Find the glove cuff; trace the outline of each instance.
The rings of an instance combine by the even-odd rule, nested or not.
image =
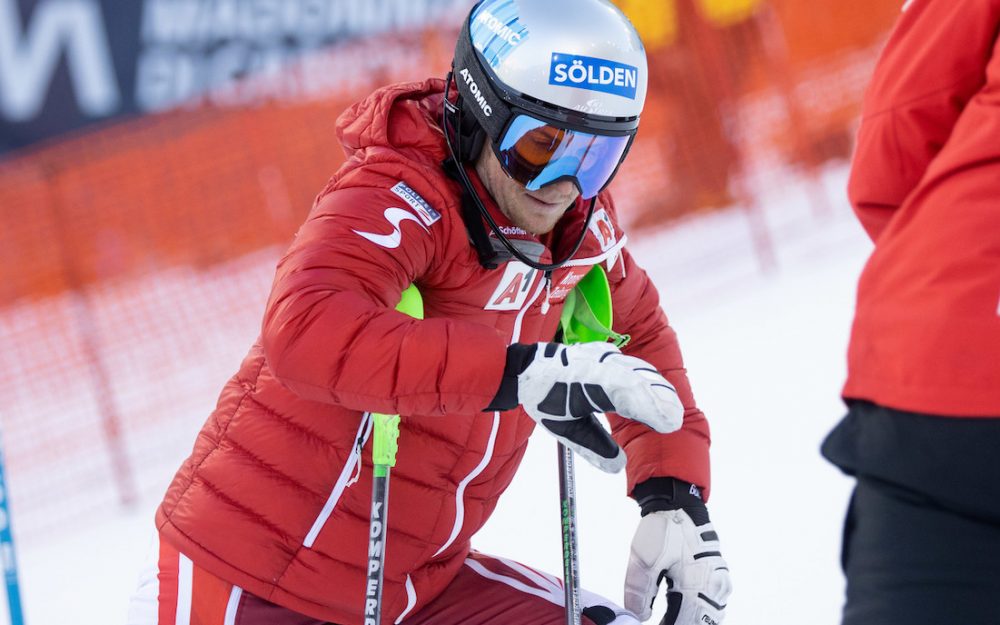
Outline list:
[[[537,344],[524,344],[514,343],[507,348],[506,361],[500,386],[496,394],[487,407],[483,409],[484,412],[501,411],[513,409],[519,404],[518,397],[518,377],[529,365],[533,359],[538,348]]]
[[[632,497],[638,502],[643,517],[653,512],[682,509],[691,517],[697,527],[710,522],[709,516],[701,494],[701,490],[698,486],[672,477],[654,477],[646,480],[637,485],[632,492]]]

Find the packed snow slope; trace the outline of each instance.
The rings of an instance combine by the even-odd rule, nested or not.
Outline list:
[[[736,209],[634,236],[630,248],[658,285],[665,310],[678,332],[697,399],[712,423],[713,495],[709,507],[735,583],[726,621],[727,625],[836,625],[844,588],[838,565],[840,528],[851,483],[818,455],[819,442],[844,412],[838,394],[845,375],[845,355],[856,281],[871,246],[846,207],[843,168],[829,170],[816,185],[797,184],[775,185],[759,207],[771,240],[775,263],[765,270],[752,243],[747,211]],[[152,534],[152,513],[160,494],[193,441],[193,434],[213,406],[209,397],[184,420],[174,421],[161,440],[170,441],[143,470],[156,485],[134,510],[110,509],[79,524],[66,523],[42,535],[29,532],[18,546],[27,625],[105,625],[124,622],[127,602]],[[500,555],[561,575],[556,443],[539,430],[518,476],[475,545],[480,551]],[[631,535],[639,518],[637,506],[624,495],[624,476],[605,476],[581,462],[577,463],[581,574],[582,586],[620,602]],[[249,327],[246,335],[212,347],[222,369],[234,370],[256,331]],[[270,276],[275,260],[273,254],[254,262],[263,276]],[[827,212],[816,210],[816,193],[829,199]],[[661,618],[662,594],[653,618]],[[221,389],[225,375],[214,382]]]

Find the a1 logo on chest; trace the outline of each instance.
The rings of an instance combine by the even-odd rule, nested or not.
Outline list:
[[[504,273],[492,295],[484,308],[486,310],[508,311],[519,310],[524,304],[528,297],[537,271],[520,262],[512,261],[506,265]]]

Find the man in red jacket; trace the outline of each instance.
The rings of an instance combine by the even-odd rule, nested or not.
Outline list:
[[[849,373],[844,393],[850,412],[823,444],[824,455],[858,480],[846,521],[843,561],[848,583],[844,625],[1000,623],[996,599],[1000,594],[1000,354],[1000,40],[1000,3],[995,0],[910,0],[883,51],[866,97],[849,187],[851,202],[876,246],[859,282],[856,314],[849,351]]]
[[[554,624],[566,622],[560,581],[518,563],[471,551],[470,542],[513,477],[536,424],[607,472],[628,465],[628,492],[642,507],[625,586],[625,608],[584,592],[585,625],[624,624],[649,619],[660,580],[668,581],[667,623],[685,625],[720,623],[729,591],[729,575],[705,507],[709,487],[707,422],[694,403],[676,340],[650,281],[628,253],[607,186],[635,136],[646,88],[645,52],[632,26],[607,0],[483,1],[475,7],[463,27],[450,80],[389,86],[345,112],[337,127],[349,159],[324,189],[277,271],[260,338],[227,386],[156,513],[159,554],[133,601],[130,624],[358,625],[364,621],[371,485],[371,412],[401,414],[399,453],[392,478],[381,624]],[[606,266],[614,302],[614,328],[633,337],[624,354],[609,344],[553,344],[565,298],[581,278],[598,263]],[[394,310],[403,290],[413,283],[423,295],[425,318],[417,321]],[[608,412],[613,439],[592,415]]]

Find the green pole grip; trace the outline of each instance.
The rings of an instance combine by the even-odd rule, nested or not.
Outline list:
[[[383,477],[389,473],[387,469],[395,466],[398,447],[399,425],[400,419],[399,415],[389,415],[373,413],[374,423],[373,456],[376,477]]]
[[[395,466],[398,447],[399,427],[400,419],[399,415],[390,415],[373,413],[374,422],[373,451],[373,462],[375,469],[375,477],[384,477],[388,476],[390,468]],[[416,319],[422,319],[424,314],[422,297],[415,286],[411,285],[402,293],[400,302],[395,309]]]

